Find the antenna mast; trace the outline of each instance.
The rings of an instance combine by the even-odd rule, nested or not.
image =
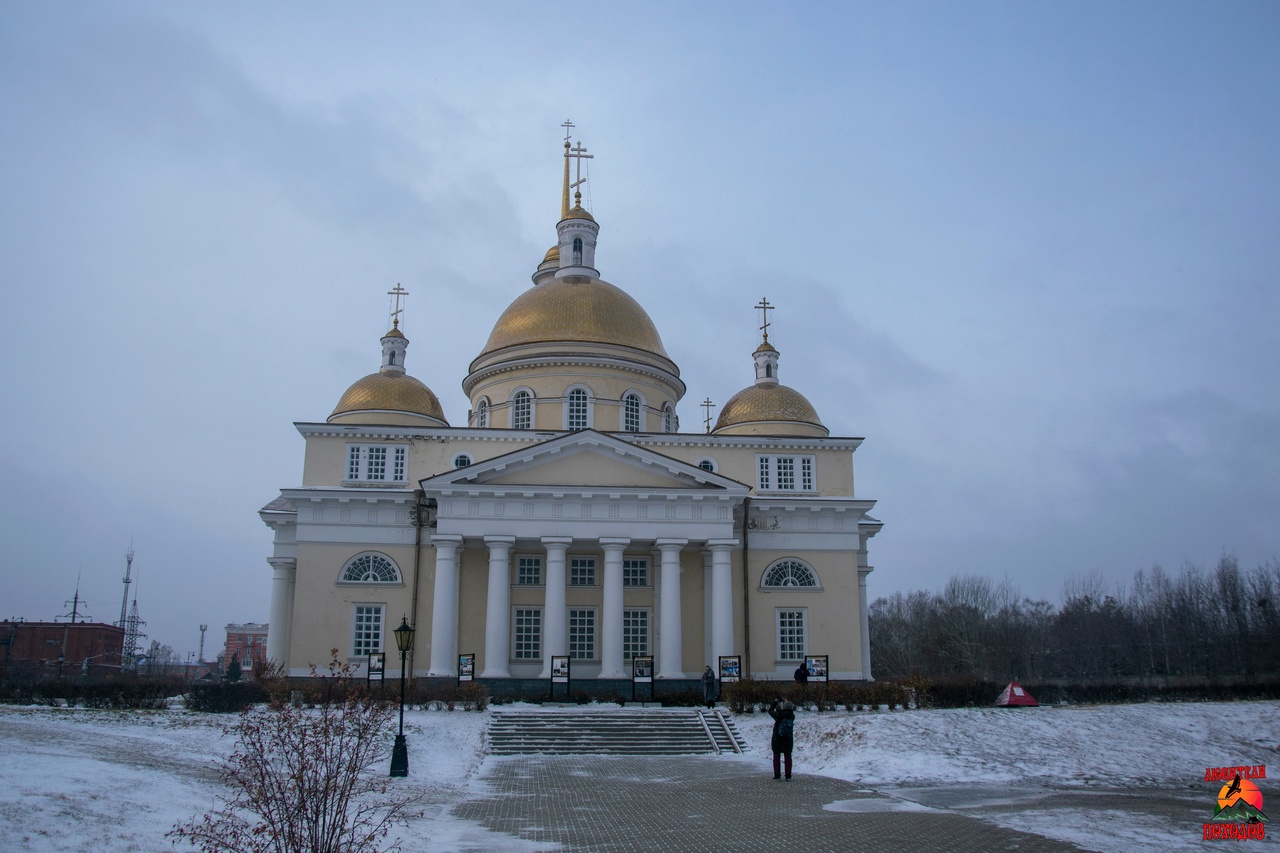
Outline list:
[[[147,623],[139,618],[136,585],[134,591],[134,598],[127,618],[123,620],[125,634],[122,652],[122,670],[134,669],[137,664],[139,642],[148,636],[140,630]],[[129,567],[131,567],[133,555],[132,546],[127,554]]]
[[[131,568],[134,557],[134,551],[131,543],[126,553],[126,573],[123,580],[124,586],[124,592],[119,620],[116,624],[120,627],[126,627],[126,622],[129,594],[129,587],[131,583]]]

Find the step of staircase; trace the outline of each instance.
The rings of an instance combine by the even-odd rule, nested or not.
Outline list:
[[[601,754],[637,755],[717,754],[742,752],[744,744],[731,720],[721,710],[659,709],[634,710],[621,708],[606,710],[580,710],[494,711],[487,733],[488,752],[497,755],[533,754],[561,755]]]

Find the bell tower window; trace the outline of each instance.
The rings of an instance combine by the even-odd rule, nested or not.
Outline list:
[[[572,251],[573,255],[573,263],[578,266],[582,265],[583,259],[583,242],[581,237],[575,237],[573,241],[573,247]]]

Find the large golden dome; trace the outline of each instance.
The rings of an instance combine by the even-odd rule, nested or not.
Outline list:
[[[391,372],[380,372],[365,376],[352,384],[342,396],[330,418],[349,412],[362,411],[383,411],[405,413],[436,419],[443,425],[447,425],[441,405],[435,394],[420,381],[406,374]]]
[[[787,422],[811,426],[826,431],[812,405],[800,392],[777,383],[752,385],[735,394],[722,408],[713,432],[738,425],[752,423],[768,423]]]
[[[569,341],[609,344],[630,347],[669,359],[654,324],[642,307],[624,291],[602,280],[580,276],[570,276],[545,282],[525,291],[506,309],[497,322],[480,356],[515,345]]]

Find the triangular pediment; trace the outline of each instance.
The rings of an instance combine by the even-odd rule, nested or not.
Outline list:
[[[420,486],[429,491],[502,488],[628,490],[692,490],[745,494],[750,490],[744,484],[605,434],[587,430],[564,435],[488,460],[422,480]]]

